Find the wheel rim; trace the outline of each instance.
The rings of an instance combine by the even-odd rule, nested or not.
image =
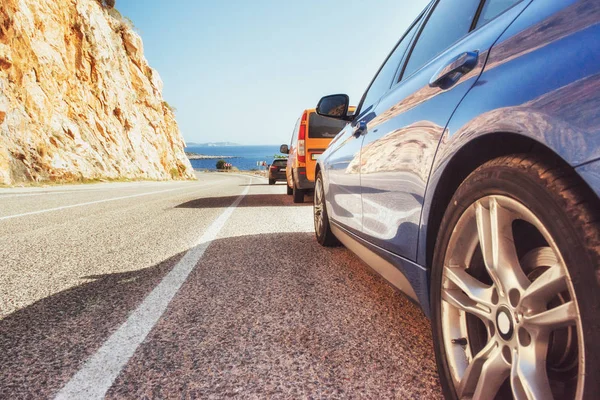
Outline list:
[[[323,220],[324,216],[323,215],[324,208],[323,199],[323,189],[321,179],[317,178],[315,185],[314,205],[313,207],[314,219],[315,231],[320,236],[323,225]]]
[[[521,203],[504,196],[488,196],[472,204],[461,216],[451,236],[444,259],[441,304],[442,338],[452,380],[459,398],[493,398],[497,395],[510,392],[515,399],[547,399],[555,396],[577,398],[581,396],[583,384],[584,349],[580,315],[575,294],[568,271],[554,241],[541,221]]]

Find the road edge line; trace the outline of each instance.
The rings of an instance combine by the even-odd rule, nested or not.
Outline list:
[[[212,223],[199,239],[196,245],[186,252],[183,257],[129,316],[126,320],[85,363],[79,370],[56,395],[55,400],[78,399],[103,399],[115,380],[166,310],[172,300],[202,257],[205,251],[216,237],[230,217],[233,212],[249,191],[251,186],[247,186],[234,202]]]
[[[175,188],[169,189],[149,192],[134,194],[135,195],[122,196],[114,198],[98,200],[90,202],[76,204],[64,206],[41,210],[38,210],[24,213],[11,215],[0,217],[0,221],[23,217],[27,216],[40,214],[68,209],[73,208],[104,203],[112,201],[115,201],[133,198],[162,193],[172,192],[177,190],[190,189],[190,188],[186,186],[184,187]],[[202,188],[210,186],[217,184],[218,183],[209,183],[201,186]]]

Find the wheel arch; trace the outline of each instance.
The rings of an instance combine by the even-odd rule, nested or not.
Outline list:
[[[431,269],[438,232],[446,209],[452,197],[465,178],[481,165],[495,158],[512,154],[523,153],[533,153],[540,154],[556,163],[562,164],[565,168],[574,169],[564,159],[550,148],[529,136],[508,132],[493,132],[475,138],[461,147],[446,161],[432,172],[432,176],[428,185],[422,217],[418,257],[419,263]]]

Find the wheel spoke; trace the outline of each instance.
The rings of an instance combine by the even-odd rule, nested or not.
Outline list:
[[[323,208],[322,204],[315,204],[314,207],[314,216],[316,231],[320,233],[321,229],[323,221]]]
[[[514,398],[518,400],[549,399],[553,398],[546,368],[547,339],[542,342],[535,340],[529,347],[522,347],[517,351],[513,351],[513,357],[510,378],[511,386]]]
[[[567,282],[564,270],[560,265],[553,265],[546,271],[536,279],[532,283],[522,296],[522,304],[527,307],[532,308],[536,308],[546,305],[548,301],[561,292],[567,290]]]
[[[465,371],[458,388],[458,398],[493,398],[509,374],[510,367],[502,357],[501,353],[501,349],[495,341],[490,341],[474,358]]]
[[[523,324],[536,330],[544,331],[553,330],[575,324],[577,319],[577,312],[575,304],[572,300],[557,307],[530,316],[526,315],[523,318]]]
[[[493,288],[486,285],[471,276],[463,269],[459,267],[447,267],[444,271],[444,276],[451,282],[459,288],[443,288],[442,299],[455,307],[475,315],[485,321],[492,321],[491,309],[492,305],[491,299]]]
[[[523,290],[529,286],[530,282],[524,273],[519,262],[512,232],[512,223],[516,217],[513,213],[499,205],[495,198],[489,198],[489,209],[481,201],[476,204],[476,217],[479,240],[486,268],[490,276],[502,294],[507,293],[512,288]]]

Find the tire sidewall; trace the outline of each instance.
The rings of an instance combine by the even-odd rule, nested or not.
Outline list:
[[[593,334],[598,332],[598,309],[600,289],[595,274],[593,261],[583,243],[582,233],[573,223],[564,211],[567,206],[556,193],[550,191],[537,179],[531,173],[508,166],[483,166],[469,176],[458,189],[452,199],[443,218],[436,243],[433,262],[431,285],[432,325],[435,351],[441,382],[446,398],[451,399],[457,398],[450,373],[442,338],[441,315],[441,290],[443,266],[447,248],[453,229],[466,209],[477,200],[490,195],[500,195],[509,197],[520,202],[530,209],[546,228],[556,244],[568,268],[575,292],[582,322],[585,351],[585,369],[587,376],[584,383],[584,398],[588,398],[593,393],[598,393],[598,379],[593,379],[593,374],[600,369],[600,353],[598,344],[594,341]]]

